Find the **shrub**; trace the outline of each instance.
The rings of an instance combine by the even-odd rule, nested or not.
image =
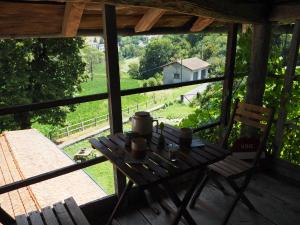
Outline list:
[[[129,67],[128,72],[129,76],[133,79],[140,79],[141,77],[140,78],[139,68],[139,64],[135,63],[132,63],[127,66]]]

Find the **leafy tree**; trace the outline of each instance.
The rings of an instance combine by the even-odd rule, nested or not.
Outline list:
[[[80,83],[86,79],[84,72],[85,64],[82,60],[80,53],[80,49],[84,47],[84,41],[79,38],[71,38],[67,39],[48,39],[0,40],[0,107],[23,104],[35,103],[71,97],[80,90]],[[0,119],[0,129],[23,129],[31,127],[32,123],[37,122],[44,124],[60,124],[64,122],[66,117],[66,113],[70,110],[74,110],[74,106],[68,107],[59,107],[51,109],[6,116]]]
[[[162,71],[163,65],[164,65],[174,60],[175,57],[178,52],[170,39],[165,37],[166,38],[156,38],[152,39],[146,47],[145,52],[140,61],[140,72],[142,79],[147,79],[152,76],[156,73]]]
[[[273,35],[271,42],[271,49],[268,62],[268,73],[269,75],[266,80],[266,85],[264,97],[264,104],[268,107],[273,107],[278,109],[280,95],[284,81],[275,77],[284,74],[285,68],[285,56],[281,46],[287,46],[281,43],[285,41],[285,35]],[[193,114],[189,115],[189,117],[183,120],[181,126],[186,126],[197,127],[210,121],[214,121],[220,114],[220,108],[222,92],[222,83],[215,83],[217,84],[210,85],[204,93],[202,93],[200,97],[194,101],[194,104],[197,108]],[[246,77],[249,73],[251,42],[251,30],[249,30],[245,33],[239,34],[235,71],[236,77],[234,84],[234,98],[244,99],[246,84]],[[299,131],[295,129],[286,128],[284,135],[284,145],[281,153],[281,157],[299,165],[300,163],[300,151],[298,146],[300,145]],[[299,119],[300,105],[299,92],[300,86],[299,81],[295,81],[293,85],[293,93],[290,99],[290,103],[288,106],[288,121],[293,121],[294,124],[300,125]],[[201,132],[200,136],[212,141],[217,141],[216,137],[219,135],[219,130],[215,128],[214,131],[209,130]],[[275,126],[273,126],[269,140],[269,149],[271,149],[271,144],[275,130]],[[234,129],[234,133],[238,133],[238,129]]]
[[[98,64],[102,63],[104,59],[104,53],[100,51],[96,48],[89,45],[85,45],[81,52],[83,59],[86,65],[86,72],[90,74],[92,80],[93,80],[94,70],[95,65]]]
[[[119,40],[120,52],[122,57],[127,59],[129,58],[140,57],[143,53],[143,47],[139,45],[144,45],[148,42],[148,38],[144,36],[134,36],[132,37],[120,37]]]

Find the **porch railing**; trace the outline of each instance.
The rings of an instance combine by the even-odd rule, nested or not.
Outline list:
[[[0,194],[12,191],[27,186],[34,184],[57,177],[81,169],[100,163],[106,161],[106,158],[102,156],[81,163],[75,164],[51,171],[18,181],[8,184],[4,185],[0,187]],[[0,108],[0,116],[12,114],[16,114],[30,111],[34,111],[43,109],[47,109],[56,107],[69,105],[107,99],[108,97],[108,93],[102,93],[91,95],[71,98],[37,103]],[[210,78],[206,79],[180,83],[163,85],[159,86],[138,88],[125,90],[121,90],[121,96],[125,96],[150,92],[193,85],[197,84],[210,83],[221,81],[225,80],[225,76],[219,76],[221,77]],[[212,123],[208,124],[195,129],[194,131],[197,132],[201,130],[220,125],[220,121]]]

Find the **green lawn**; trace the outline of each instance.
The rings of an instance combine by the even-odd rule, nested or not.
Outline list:
[[[114,192],[114,182],[112,164],[108,161],[101,163],[84,169],[86,173],[90,175],[99,186],[108,194],[113,194]],[[73,159],[74,156],[80,149],[85,148],[90,148],[91,146],[87,139],[71,146],[64,148],[64,152],[71,158]],[[102,134],[105,135],[105,133]]]
[[[154,112],[155,117],[161,118],[172,119],[177,119],[186,118],[189,114],[193,113],[195,109],[194,108],[184,104],[179,103],[176,103],[169,105],[167,108],[159,110]]]
[[[108,113],[108,100],[102,100],[100,101],[96,101],[85,103],[78,104],[74,112],[68,112],[66,120],[66,124],[73,124],[83,120],[91,119],[100,115],[104,115]],[[130,107],[138,103],[147,101],[154,95],[158,97],[164,96],[163,102],[168,102],[172,101],[179,96],[195,87],[196,86],[189,86],[185,87],[167,90],[144,94],[139,94],[122,97],[122,107],[125,108]],[[105,64],[96,64],[94,72],[93,80],[89,80],[81,84],[82,90],[77,96],[81,96],[106,92],[107,88],[106,79]],[[121,89],[127,89],[140,87],[140,81],[130,78],[127,73],[121,72]],[[43,125],[36,123],[32,126],[39,130],[47,136],[51,131],[59,129],[60,127],[56,125]],[[121,70],[125,72],[128,62],[126,61],[121,63]],[[132,59],[136,61],[138,59]]]

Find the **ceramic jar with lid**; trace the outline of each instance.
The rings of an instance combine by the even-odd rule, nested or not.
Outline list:
[[[132,131],[138,134],[140,135],[138,136],[147,137],[152,136],[153,124],[153,122],[157,122],[157,127],[158,125],[158,121],[153,119],[150,114],[149,112],[139,111],[141,112],[136,112],[134,116],[132,117],[131,118],[132,127]]]

